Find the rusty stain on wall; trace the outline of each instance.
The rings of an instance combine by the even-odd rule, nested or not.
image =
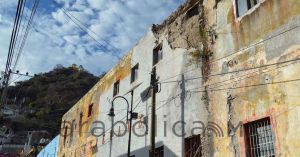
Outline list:
[[[282,62],[299,58],[300,53],[299,49],[300,41],[296,34],[300,34],[300,30],[295,27],[300,24],[300,1],[290,0],[264,0],[260,4],[240,18],[236,18],[235,11],[235,1],[231,0],[222,0],[217,5],[209,3],[204,4],[208,15],[215,15],[218,17],[211,16],[207,16],[208,23],[217,27],[218,38],[214,45],[213,58],[217,59],[222,58],[211,64],[212,73],[225,73],[255,67]],[[249,70],[224,75],[221,77],[210,77],[206,84],[211,84],[224,81],[224,90],[219,91],[209,92],[212,118],[215,121],[231,124],[223,127],[223,130],[231,130],[230,126],[237,126],[241,120],[245,125],[245,123],[265,117],[271,117],[272,125],[275,136],[276,156],[298,156],[300,153],[298,149],[300,138],[293,136],[299,133],[299,121],[295,119],[299,117],[299,90],[299,82],[272,83],[300,78],[299,77],[300,67],[299,61],[289,63],[276,65],[268,67]],[[245,151],[244,135],[240,134],[243,130],[242,124],[233,135],[219,139],[214,139],[213,147],[218,148],[214,151],[212,156],[245,156]],[[235,98],[230,104],[230,112],[224,112],[228,106],[228,94]],[[251,86],[259,84],[263,84],[258,86]],[[246,88],[235,88],[244,86]],[[227,19],[219,19],[225,17]]]
[[[75,120],[76,129],[75,127],[74,129],[72,138],[71,136],[67,136],[66,140],[66,144],[67,145],[63,146],[64,138],[60,138],[60,147],[58,151],[58,156],[66,156],[83,155],[87,157],[93,157],[97,152],[97,147],[98,143],[102,143],[96,137],[91,135],[91,131],[92,123],[96,120],[98,120],[99,114],[100,100],[101,94],[107,91],[113,85],[115,81],[123,79],[130,74],[131,66],[131,53],[128,53],[120,62],[99,81],[88,93],[84,96],[63,116],[62,120],[62,128],[64,128],[63,123],[65,121],[71,122]],[[90,104],[94,104],[93,105],[92,115],[89,117],[87,116],[89,107]],[[80,113],[82,113],[82,125],[79,124],[80,118]],[[68,135],[73,131],[68,130]],[[71,137],[72,139],[72,143],[70,143]]]

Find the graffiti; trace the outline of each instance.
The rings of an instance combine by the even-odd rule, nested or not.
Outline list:
[[[214,135],[216,137],[223,137],[224,133],[222,129],[217,123],[213,122],[207,122],[205,123],[201,121],[194,121],[190,123],[194,126],[190,129],[189,135],[190,133],[191,135],[206,134]],[[90,131],[85,133],[87,133],[95,137],[103,137],[103,139],[102,143],[105,143],[104,138],[106,133],[111,131],[111,127],[108,129],[106,129],[105,123],[101,121],[93,121],[93,126],[90,130]],[[140,137],[145,137],[148,133],[148,126],[147,121],[137,121],[132,124],[132,131],[135,136]],[[121,121],[116,121],[118,122],[114,122],[113,127],[114,128],[111,136],[115,136],[120,137],[126,136],[126,135],[129,130],[128,126],[125,122]],[[182,132],[181,128],[187,126],[188,123],[183,121],[177,121],[171,125],[172,127],[172,134],[178,137],[183,137],[187,134],[188,134],[187,132]],[[60,135],[63,137],[70,136],[72,132],[76,132],[76,130],[71,130],[71,128],[66,124],[70,124],[72,123],[65,121],[63,127],[61,130]],[[163,127],[164,133],[165,131],[166,132],[167,127]],[[165,133],[164,135],[166,138],[167,134]],[[156,129],[158,129],[157,126]],[[165,125],[166,121],[164,124]]]

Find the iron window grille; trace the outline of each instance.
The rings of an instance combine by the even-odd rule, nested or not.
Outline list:
[[[273,132],[269,117],[251,122],[244,124],[245,137],[246,151],[246,156],[249,157],[275,157],[276,153],[275,152],[275,136]]]
[[[184,146],[185,152],[184,157],[201,157],[202,155],[201,156],[202,151],[201,140],[201,136],[199,135],[194,135],[189,137],[188,137],[184,139],[185,148]]]

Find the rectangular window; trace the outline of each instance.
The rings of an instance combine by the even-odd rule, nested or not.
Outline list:
[[[71,146],[73,139],[73,134],[75,131],[75,119],[72,120],[71,128],[70,139],[70,144],[69,142],[70,146]]]
[[[240,17],[244,15],[249,10],[259,3],[260,0],[236,0],[236,7],[237,17]]]
[[[193,156],[201,157],[202,155],[201,138],[201,136],[199,135],[193,135],[195,136],[191,136],[184,139],[185,149],[185,153],[184,157],[195,157]]]
[[[135,81],[137,79],[138,75],[138,70],[139,64],[136,64],[131,70],[131,83]]]
[[[89,105],[88,112],[88,117],[90,117],[92,115],[93,107],[93,103]]]
[[[64,146],[65,146],[67,138],[68,128],[68,126],[65,126],[64,129]]]
[[[115,96],[119,94],[120,81],[118,81],[114,83],[113,96]]]
[[[164,146],[160,146],[162,147],[155,148],[155,155],[153,156],[158,157],[164,157]],[[149,150],[149,155],[151,155],[151,153]]]
[[[81,136],[82,123],[83,113],[81,111],[79,119],[79,135]]]
[[[156,46],[153,51],[153,65],[155,65],[161,60],[162,60],[163,57],[162,44],[160,44]]]
[[[275,157],[275,138],[270,121],[269,117],[251,122],[244,124],[245,138],[246,150],[245,148],[247,157]]]

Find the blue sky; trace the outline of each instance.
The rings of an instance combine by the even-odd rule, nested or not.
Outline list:
[[[56,154],[58,151],[58,146],[60,135],[58,135],[53,139],[52,139],[50,143],[40,152],[39,153],[37,156],[38,157],[49,157],[47,156],[51,157],[49,156],[53,157],[54,155],[54,157],[58,156]]]
[[[16,68],[22,72],[28,72],[31,74],[43,72],[51,70],[55,65],[60,64],[68,66],[74,63],[78,65],[82,65],[93,74],[98,75],[105,71],[109,70],[118,60],[117,56],[121,57],[145,34],[153,23],[159,23],[174,11],[185,0],[41,0],[35,17],[33,26],[30,32],[20,60]],[[12,27],[17,4],[17,0],[0,0],[0,70],[4,70]],[[62,7],[86,25],[91,30],[90,34],[100,42],[104,47],[100,48],[96,42],[84,32],[79,29],[61,10]],[[28,8],[31,7],[33,0],[27,0],[25,14],[29,14]]]

